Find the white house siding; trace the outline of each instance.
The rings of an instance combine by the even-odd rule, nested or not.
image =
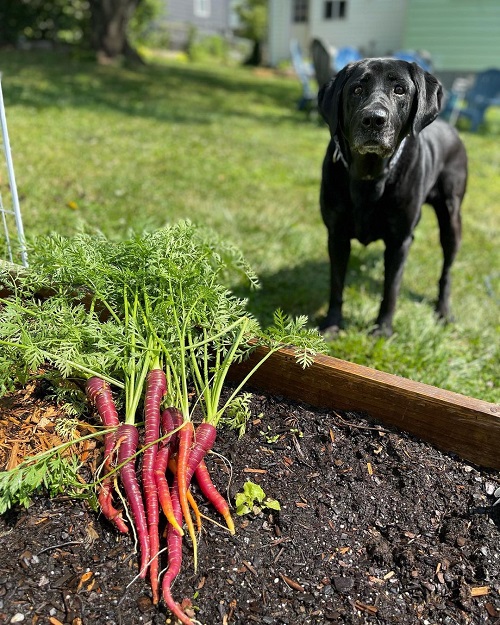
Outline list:
[[[289,38],[297,38],[307,52],[310,42],[313,38],[320,38],[334,47],[353,46],[360,48],[367,56],[383,56],[402,47],[404,27],[408,0],[347,0],[347,11],[345,19],[331,20],[324,20],[324,0],[310,0],[308,24],[292,24],[291,18],[292,0],[269,0],[269,45],[271,65],[276,65],[279,61],[289,58]]]
[[[271,66],[276,66],[279,62],[290,58],[290,47],[292,16],[291,17],[292,0],[269,0],[268,9],[268,38],[267,49],[268,61]]]
[[[218,34],[224,36],[229,34],[231,25],[230,8],[230,0],[209,0],[209,14],[205,16],[199,16],[195,14],[195,0],[167,0],[163,18],[170,26],[171,40],[172,47],[181,47],[185,45],[187,40],[187,34],[190,27],[196,28],[198,32],[204,35],[213,34]]]
[[[500,67],[500,0],[417,0],[410,0],[406,30],[404,39],[405,47],[428,50],[432,56],[436,71],[479,71],[492,67]]]
[[[401,47],[406,14],[407,0],[347,0],[346,18],[337,20],[325,20],[323,16],[324,4],[322,0],[312,0],[310,6],[310,28],[313,37],[318,37],[335,47],[352,46],[362,49],[366,56],[385,56]]]

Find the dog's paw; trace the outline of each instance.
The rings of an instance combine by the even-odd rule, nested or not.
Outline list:
[[[370,331],[370,336],[377,338],[388,338],[393,335],[393,330],[391,325],[385,324],[376,324]]]
[[[339,325],[329,325],[331,326],[324,327],[320,326],[319,329],[320,334],[321,334],[326,342],[332,341],[336,339],[339,333],[340,329]]]
[[[454,316],[447,305],[442,305],[438,302],[435,308],[435,312],[437,316],[438,321],[444,325],[450,324],[454,322],[455,320]]]

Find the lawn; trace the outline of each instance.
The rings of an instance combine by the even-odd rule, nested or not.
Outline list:
[[[308,314],[313,325],[326,311],[328,292],[328,266],[325,229],[321,221],[318,205],[321,160],[329,137],[325,126],[294,109],[301,92],[299,81],[267,72],[234,67],[189,64],[174,60],[152,63],[140,69],[106,67],[61,55],[0,51],[0,70],[26,236],[55,231],[68,235],[79,229],[100,230],[110,237],[122,237],[130,230],[152,229],[184,217],[211,227],[239,246],[260,276],[263,289],[250,293],[243,284],[232,287],[250,298],[250,308],[265,325],[277,306],[292,314]],[[452,300],[456,322],[446,328],[436,323],[433,312],[441,261],[436,221],[431,209],[426,207],[411,250],[395,320],[395,334],[390,340],[370,337],[367,331],[377,312],[381,289],[383,246],[354,244],[345,296],[346,328],[329,346],[331,355],[490,401],[500,401],[498,384],[499,288],[498,218],[500,199],[500,117],[492,111],[486,131],[476,134],[462,132],[470,157],[470,183],[463,209],[463,245],[453,271]]]

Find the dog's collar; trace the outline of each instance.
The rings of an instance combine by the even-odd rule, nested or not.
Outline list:
[[[348,168],[348,164],[343,154],[337,135],[333,137],[334,150],[332,160],[333,163],[340,161],[347,170]],[[391,158],[386,169],[386,173],[388,173],[392,170],[399,160],[407,140],[407,137],[404,137],[395,153]]]
[[[337,135],[336,134],[333,138],[334,147],[334,151],[332,159],[333,163],[335,163],[339,161],[341,161],[345,168],[348,169],[348,165],[346,160],[342,152]]]

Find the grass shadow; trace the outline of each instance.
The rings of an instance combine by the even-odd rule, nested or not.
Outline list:
[[[210,124],[219,117],[238,116],[265,121],[268,116],[275,123],[291,119],[302,119],[294,107],[297,86],[292,81],[282,80],[263,81],[252,75],[251,70],[229,71],[222,66],[214,65],[213,69],[188,64],[170,65],[150,64],[138,67],[115,67],[103,66],[87,60],[77,59],[59,52],[17,52],[7,55],[2,63],[6,85],[5,98],[9,105],[18,105],[40,110],[48,107],[65,108],[84,108],[115,111],[128,116],[151,117],[163,122],[198,124]],[[267,115],[265,111],[279,106],[284,116]],[[258,102],[263,114],[253,112],[248,101]],[[23,73],[31,76],[29,81],[23,81]]]
[[[265,327],[272,323],[274,311],[280,309],[291,316],[308,315],[311,325],[317,326],[327,310],[329,294],[329,277],[330,271],[329,262],[325,261],[307,261],[289,268],[283,268],[276,272],[259,274],[261,289],[255,290],[240,286],[233,287],[233,291],[237,296],[248,298],[248,309],[259,321]],[[378,251],[364,248],[351,252],[344,294],[349,290],[357,292],[353,295],[358,301],[370,299],[379,303],[382,297],[383,281],[383,259]],[[403,285],[400,298],[434,307],[435,301],[431,296]],[[346,327],[354,323],[347,310],[345,321]]]

